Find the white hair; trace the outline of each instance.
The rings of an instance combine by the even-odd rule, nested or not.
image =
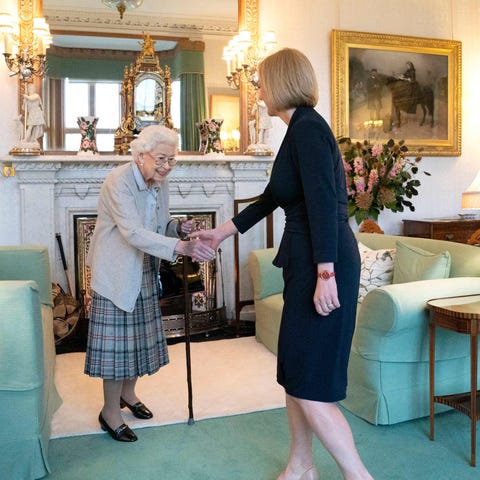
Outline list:
[[[144,128],[140,133],[137,138],[130,143],[133,159],[136,160],[141,153],[149,153],[159,145],[164,144],[174,146],[177,154],[178,148],[178,134],[175,130],[159,125],[151,125]]]

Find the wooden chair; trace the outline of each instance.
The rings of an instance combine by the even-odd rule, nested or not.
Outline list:
[[[467,241],[467,244],[472,245],[479,246],[480,244],[480,229],[477,229],[469,238]]]
[[[374,220],[370,219],[365,219],[360,226],[358,231],[361,233],[371,233],[384,234],[384,232]]]
[[[240,278],[240,256],[239,235],[234,235],[234,275],[235,297],[235,326],[237,337],[240,333],[242,324],[241,319],[241,312],[244,307],[255,304],[253,298],[249,299],[241,299]],[[273,248],[273,213],[266,217],[265,222],[265,243],[264,248]],[[234,215],[237,215],[241,210],[241,206],[255,202],[260,197],[258,196],[247,198],[234,200]]]

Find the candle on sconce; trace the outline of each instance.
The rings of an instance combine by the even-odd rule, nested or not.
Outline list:
[[[4,53],[9,54],[11,53],[12,45],[11,37],[7,34],[4,34]]]
[[[235,150],[237,150],[239,148],[240,132],[238,129],[233,129],[231,134],[234,141]]]
[[[46,47],[45,43],[44,43],[42,38],[38,38],[38,47],[37,52],[38,50],[39,54],[44,55],[46,54]]]

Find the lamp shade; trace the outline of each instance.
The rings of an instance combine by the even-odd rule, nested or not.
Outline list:
[[[462,208],[467,209],[480,209],[480,170],[471,184],[466,191],[462,193]]]

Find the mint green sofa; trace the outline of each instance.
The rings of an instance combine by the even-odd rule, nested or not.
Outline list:
[[[50,270],[47,247],[21,246],[19,247],[0,247],[0,406],[0,466],[1,478],[23,480],[42,478],[50,472],[47,455],[53,414],[60,405],[61,401],[54,384],[55,350],[54,344]]]
[[[458,243],[428,239],[361,233],[356,233],[357,240],[372,249],[394,248],[397,240],[433,253],[449,251],[451,256],[450,278],[418,281],[383,286],[369,292],[357,310],[356,328],[351,350],[348,375],[349,381],[346,399],[340,403],[351,412],[374,424],[392,424],[429,415],[429,372],[428,313],[426,302],[431,298],[476,294],[480,293],[480,248]],[[277,351],[277,340],[283,303],[282,294],[283,283],[281,270],[271,264],[277,249],[253,250],[249,256],[249,269],[253,284],[256,316],[256,338],[275,354]],[[436,343],[436,393],[440,394],[467,391],[470,385],[469,354],[469,337],[437,328]],[[436,405],[436,411],[446,410],[446,406]]]

